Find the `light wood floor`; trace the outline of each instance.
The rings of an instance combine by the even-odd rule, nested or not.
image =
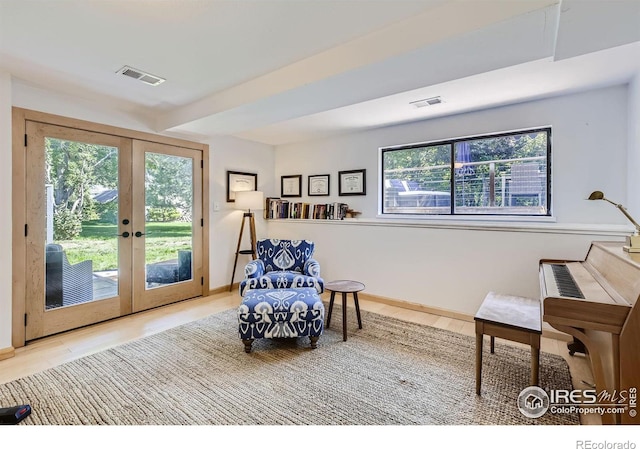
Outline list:
[[[116,319],[106,322],[44,338],[17,349],[14,357],[0,362],[0,383],[8,382],[108,348],[150,335],[226,310],[237,307],[240,302],[240,296],[236,293],[222,293],[202,298],[198,298]],[[471,336],[476,336],[474,323],[401,308],[360,299],[360,304],[362,309],[407,321],[428,325]],[[562,356],[567,360],[574,384],[575,389],[583,389],[587,386],[583,382],[594,383],[587,357],[578,355],[569,357],[566,347],[566,342],[543,337],[541,343],[541,351]],[[587,415],[581,417],[582,424],[602,424],[599,416]],[[500,341],[527,349],[528,346],[502,340]]]

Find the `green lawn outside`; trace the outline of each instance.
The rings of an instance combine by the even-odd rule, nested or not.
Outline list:
[[[122,237],[117,237],[118,226],[114,224],[91,222],[84,222],[82,232],[79,237],[72,240],[62,241],[55,241],[63,246],[70,263],[74,264],[84,260],[93,260],[93,271],[116,270],[118,266],[117,259],[117,248],[118,240],[127,241]],[[191,232],[191,222],[168,222],[166,223],[147,223],[145,231],[146,245],[146,264],[167,260],[176,259],[178,250],[190,250],[192,245]],[[137,237],[130,236],[128,239]]]

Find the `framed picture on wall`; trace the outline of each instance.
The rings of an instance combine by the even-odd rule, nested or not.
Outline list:
[[[323,175],[314,175],[308,176],[308,196],[329,196],[330,192],[330,174],[325,174]]]
[[[253,173],[249,173],[232,171],[227,171],[227,202],[235,202],[235,193],[239,191],[253,191],[257,190],[257,174]]]
[[[281,197],[302,197],[302,175],[287,175],[285,176],[281,176]]]
[[[358,195],[366,195],[366,169],[360,169],[358,170],[340,171],[338,180],[339,182],[339,196]]]

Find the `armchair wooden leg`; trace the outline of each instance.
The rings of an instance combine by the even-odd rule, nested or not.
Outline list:
[[[242,341],[244,344],[244,349],[246,353],[250,353],[251,351],[252,344],[254,340],[252,339],[243,339]]]
[[[317,342],[319,338],[318,336],[312,336],[311,338],[310,336],[311,347],[312,349],[316,349],[317,347]]]

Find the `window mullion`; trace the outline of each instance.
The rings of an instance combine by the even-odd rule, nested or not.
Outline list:
[[[450,215],[455,215],[455,201],[456,203],[455,191],[455,146],[453,142],[449,142],[450,152],[450,199],[451,197],[450,206]]]

